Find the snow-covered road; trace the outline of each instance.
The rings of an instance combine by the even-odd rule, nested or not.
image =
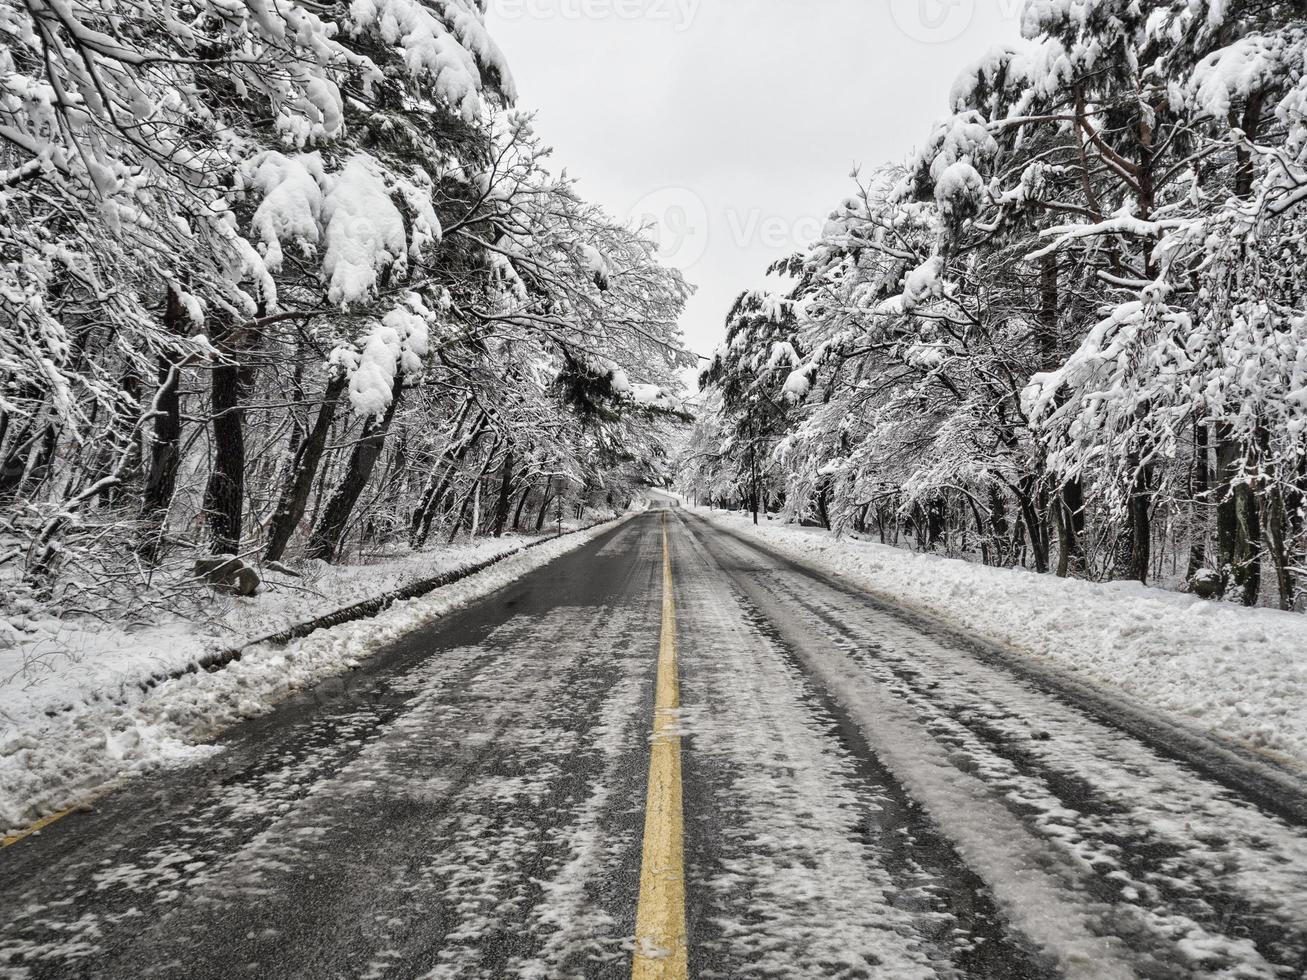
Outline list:
[[[631,972],[662,594],[663,526],[667,526],[677,624],[689,975],[697,977],[1299,977],[1307,973],[1307,834],[1292,798],[1245,798],[1238,759],[1186,760],[1202,747],[1165,745],[1166,723],[1149,730],[1137,706],[1120,726],[1053,675],[1012,671],[982,649],[880,605],[688,514],[674,509],[633,519],[496,594],[381,651],[361,668],[229,733],[203,762],[134,781],[100,803],[0,852],[0,976],[623,977]]]

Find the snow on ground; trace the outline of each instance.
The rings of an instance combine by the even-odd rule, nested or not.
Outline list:
[[[268,594],[249,599],[214,599],[222,611],[207,626],[181,620],[128,634],[117,628],[60,628],[57,623],[23,623],[33,634],[0,651],[0,829],[17,829],[87,797],[125,775],[216,751],[203,741],[241,719],[261,714],[293,691],[346,670],[387,643],[501,587],[603,533],[608,524],[516,553],[487,569],[416,599],[400,602],[378,616],[319,631],[283,647],[258,645],[220,671],[189,673],[146,690],[141,684],[151,677],[185,669],[209,653],[425,579],[520,549],[527,539],[505,537],[369,565],[331,568],[307,586],[288,577]]]
[[[692,511],[727,528],[753,536],[777,552],[836,575],[887,600],[916,609],[1015,650],[1123,690],[1143,702],[1296,765],[1307,765],[1307,615],[1206,601],[1129,582],[1093,583],[921,554],[772,520],[754,528],[749,515],[696,508]]]
[[[367,556],[366,563],[332,566],[322,562],[305,564],[301,578],[264,571],[264,592],[248,599],[206,591],[172,616],[161,616],[144,628],[129,628],[119,623],[102,623],[82,617],[0,620],[0,708],[0,733],[10,726],[13,706],[19,698],[46,710],[66,710],[89,692],[97,693],[186,668],[207,653],[238,646],[288,626],[391,592],[414,582],[471,565],[521,548],[528,538],[506,537],[499,539],[479,539],[434,551]]]

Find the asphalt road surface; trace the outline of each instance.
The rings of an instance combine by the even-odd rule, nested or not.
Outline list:
[[[1307,835],[1299,796],[1238,758],[1194,740],[1047,672],[1029,670],[673,509],[641,515],[485,600],[377,653],[361,668],[227,734],[209,760],[142,779],[0,852],[0,975],[20,977],[363,977],[514,978],[631,977],[689,977],[1295,978],[1307,975]]]

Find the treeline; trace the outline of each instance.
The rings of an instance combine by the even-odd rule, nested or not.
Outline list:
[[[676,323],[688,291],[678,274],[658,266],[652,243],[578,197],[572,180],[554,173],[529,118],[512,110],[513,81],[475,0],[238,3],[62,2],[0,8],[0,574],[9,603],[112,614],[188,586],[196,557],[233,555],[250,564],[304,556],[333,562],[352,549],[542,527],[552,511],[624,507],[638,484],[662,477],[665,431],[678,420],[676,373],[688,363]]]
[[[1009,565],[1073,576],[1175,581],[1200,594],[1291,608],[1302,600],[1307,563],[1307,282],[1304,278],[1307,184],[1307,24],[1302,3],[1198,0],[1039,2],[1025,6],[1021,42],[991,52],[962,73],[952,91],[950,111],[906,165],[878,170],[833,213],[820,241],[774,270],[790,278],[783,294],[744,294],[729,317],[727,340],[702,378],[709,402],[688,451],[685,490],[752,509],[783,506],[800,518]]]

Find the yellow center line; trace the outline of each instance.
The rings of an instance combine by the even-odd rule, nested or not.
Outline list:
[[[672,568],[668,543],[667,517],[665,511],[662,516],[663,574],[662,617],[647,798],[635,948],[632,971],[633,980],[684,980],[687,976],[687,952],[683,847],[683,816],[679,725],[679,692]]]
[[[90,805],[104,793],[98,792],[83,800],[57,812],[38,820],[25,828],[16,831],[0,839],[0,849],[6,848],[38,832],[71,814],[77,812],[85,812],[90,809]]]

